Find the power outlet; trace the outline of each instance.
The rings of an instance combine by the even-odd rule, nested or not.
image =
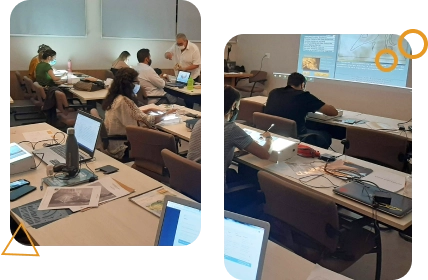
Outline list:
[[[265,53],[265,58],[270,58],[270,53]]]

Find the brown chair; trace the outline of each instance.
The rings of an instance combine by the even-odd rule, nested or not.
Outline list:
[[[106,75],[105,75],[107,80],[107,78],[115,79],[113,78],[115,77],[112,71],[110,70],[106,70]]]
[[[31,122],[24,123],[21,125],[35,123],[43,121],[46,119],[41,110],[42,110],[43,102],[45,95],[40,96],[35,89],[35,85],[32,80],[25,76],[23,78],[27,94],[30,98],[30,101],[24,100],[21,102],[26,104],[23,104],[17,106],[22,107],[32,108],[33,110],[28,111],[24,112],[18,112],[14,113],[14,119],[18,121],[25,120],[34,120]],[[18,118],[17,116],[21,116],[30,115],[31,117]]]
[[[270,130],[270,132],[281,135],[287,137],[291,137],[296,139],[298,138],[297,131],[297,126],[295,121],[284,118],[263,113],[259,112],[255,112],[253,115],[253,122],[255,127],[262,130],[266,130],[273,124],[275,125]]]
[[[134,163],[131,167],[161,182],[165,183],[169,183],[169,176],[162,157],[161,152],[163,149],[167,149],[177,154],[177,150],[174,137],[173,135],[152,129],[135,126],[127,126],[126,129],[128,140],[131,145],[130,157],[135,159]]]
[[[196,162],[180,156],[167,149],[163,149],[161,152],[165,165],[168,169],[170,177],[169,182],[170,187],[192,199],[200,203],[201,201],[201,164]]]
[[[263,71],[255,70],[253,70],[249,73],[253,74],[253,76],[248,78],[242,79],[237,83],[235,88],[240,91],[243,96],[244,96],[248,95],[245,93],[249,93],[250,98],[254,93],[258,93],[258,95],[262,95],[262,94],[265,89],[265,83],[267,80],[267,72]]]
[[[392,134],[387,132],[349,126],[346,130],[346,139],[341,143],[344,143],[344,152],[347,155],[400,171],[404,170],[407,159],[408,140],[402,136]]]
[[[350,266],[366,254],[377,253],[376,272],[376,279],[380,279],[381,263],[381,251],[379,230],[372,232],[363,228],[371,222],[371,218],[362,218],[351,222],[340,219],[335,203],[330,199],[323,196],[296,183],[286,181],[261,170],[258,174],[260,186],[265,196],[266,203],[264,207],[265,219],[271,223],[271,238],[284,246],[289,248],[297,254],[330,270],[340,273]]]
[[[264,105],[258,102],[256,102],[244,99],[241,99],[239,109],[239,113],[237,117],[237,120],[242,120],[244,124],[250,126],[254,126],[253,119],[253,114],[254,112],[258,112],[262,113],[264,109]]]
[[[22,93],[23,91],[24,97],[25,99],[29,99],[33,96],[33,92],[31,90],[29,93],[25,82],[24,81],[23,77],[19,71],[15,71],[15,74],[18,82],[20,86]]]

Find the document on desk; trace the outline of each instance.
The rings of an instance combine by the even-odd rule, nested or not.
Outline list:
[[[98,207],[101,190],[101,186],[83,186],[81,187],[48,187],[38,209],[39,210],[62,209],[68,209],[74,207]]]
[[[393,129],[390,125],[382,123],[374,122],[366,122],[366,124],[369,128],[377,130],[382,129]]]
[[[397,192],[404,188],[405,182],[405,177],[390,172],[382,171],[374,171],[374,172],[365,177],[364,180],[372,182],[376,184],[381,188],[392,192]]]
[[[24,135],[25,140],[33,143],[45,140],[52,140],[54,136],[54,133],[50,130],[42,130],[44,131],[27,132],[23,132],[23,137]],[[64,137],[63,135],[62,139]]]
[[[101,190],[99,200],[99,204],[106,203],[112,200],[128,195],[130,192],[122,187],[115,181],[114,181],[111,177],[107,176],[95,182],[85,185],[88,187],[100,186]],[[74,207],[70,207],[69,209],[74,212],[76,212],[84,209],[88,207],[85,206],[78,206]]]
[[[315,268],[312,271],[307,280],[353,280],[340,274],[336,273],[321,266],[317,264],[316,264]]]

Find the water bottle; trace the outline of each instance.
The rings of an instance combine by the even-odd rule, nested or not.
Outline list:
[[[79,168],[79,153],[77,140],[75,136],[75,132],[74,128],[68,128],[67,131],[67,137],[65,150],[66,154],[66,167],[69,176],[74,176],[77,172]]]
[[[72,71],[72,66],[71,59],[69,59],[68,62],[68,72],[71,73]]]
[[[187,85],[187,89],[189,90],[193,90],[194,88],[194,81],[191,76],[188,80]]]

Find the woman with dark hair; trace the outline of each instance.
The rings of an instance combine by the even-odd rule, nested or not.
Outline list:
[[[162,114],[153,116],[147,114],[153,109],[149,109],[142,111],[136,105],[137,102],[136,95],[140,89],[138,74],[133,68],[123,68],[118,70],[109,89],[108,94],[102,104],[102,108],[105,112],[105,118],[104,122],[108,135],[126,135],[126,126],[131,125],[142,125],[150,128],[154,128],[154,125],[162,120],[168,114],[173,113],[177,110],[174,109]],[[111,140],[109,143],[108,151],[110,155],[118,159],[129,156],[128,146],[125,145],[124,141],[118,140]]]
[[[234,188],[251,183],[248,179],[241,176],[233,169],[229,168],[234,156],[235,148],[246,151],[262,159],[268,159],[270,156],[270,151],[272,142],[272,138],[269,132],[265,132],[261,136],[265,138],[265,144],[262,146],[256,142],[242,129],[234,123],[239,111],[240,100],[241,98],[239,91],[228,85],[224,87],[224,182],[225,192],[231,192]],[[238,211],[236,207],[240,205],[249,203],[257,195],[251,188],[249,192],[238,192],[236,196],[225,196],[225,209],[231,211]]]
[[[127,51],[123,51],[119,56],[112,64],[110,71],[115,75],[119,69],[125,68],[129,68],[129,61],[130,53]]]
[[[35,76],[36,80],[41,86],[46,87],[55,86],[56,84],[60,84],[66,82],[66,80],[61,80],[61,77],[56,77],[53,72],[52,66],[56,64],[56,52],[53,50],[49,49],[43,52],[41,61],[37,64],[35,71]]]
[[[39,46],[37,51],[38,55],[34,56],[30,62],[29,67],[29,71],[28,75],[29,77],[33,82],[36,81],[35,72],[36,67],[42,59],[43,52],[49,49],[52,49],[48,46],[43,44]]]

